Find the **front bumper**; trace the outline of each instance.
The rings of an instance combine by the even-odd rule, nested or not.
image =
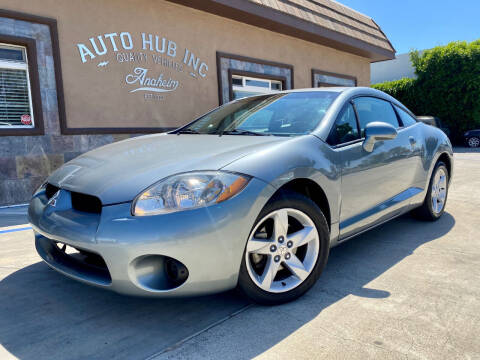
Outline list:
[[[248,235],[259,213],[276,189],[255,177],[239,195],[222,203],[204,208],[154,216],[136,217],[131,215],[131,203],[104,206],[100,215],[72,210],[67,190],[60,190],[60,196],[54,207],[50,205],[44,191],[34,195],[29,207],[29,219],[35,232],[35,240],[38,253],[49,266],[70,277],[89,284],[126,294],[145,296],[191,296],[218,292],[234,288],[237,284],[240,265]],[[171,287],[162,279],[165,275],[164,262],[167,256],[184,264],[188,270],[188,278],[179,286]],[[56,242],[66,244],[103,260],[105,266],[89,266],[77,261],[72,261],[57,252]]]

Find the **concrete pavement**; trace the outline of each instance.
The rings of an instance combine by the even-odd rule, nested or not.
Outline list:
[[[1,233],[1,231],[26,227],[14,221],[3,225],[17,225],[2,229],[2,213],[0,209],[0,358],[43,359],[102,359],[106,358],[125,359],[243,359],[255,357],[266,359],[293,358],[298,359],[331,358],[426,358],[431,359],[480,358],[480,243],[478,239],[480,220],[480,153],[459,149],[455,156],[455,173],[444,218],[435,223],[426,223],[404,216],[364,234],[332,250],[326,270],[314,288],[302,298],[292,303],[275,307],[250,306],[233,292],[204,298],[173,300],[160,300],[129,298],[89,287],[66,278],[41,263],[34,250],[31,230]]]

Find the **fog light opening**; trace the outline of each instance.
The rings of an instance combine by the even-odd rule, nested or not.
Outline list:
[[[144,289],[151,291],[166,291],[175,289],[185,283],[189,275],[188,269],[184,264],[177,260],[163,255],[145,255],[134,260],[131,264],[131,274],[135,279],[137,284]]]
[[[183,283],[188,277],[188,270],[183,264],[176,260],[171,258],[167,258],[165,262],[165,268],[166,274],[168,278],[172,283],[177,284],[177,286]]]

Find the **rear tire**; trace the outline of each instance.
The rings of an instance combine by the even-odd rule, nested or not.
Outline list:
[[[422,205],[411,212],[418,219],[429,221],[436,221],[443,215],[448,197],[449,175],[448,170],[444,162],[439,161],[436,165],[432,173],[427,193],[424,201]]]
[[[240,269],[238,287],[241,292],[252,301],[266,305],[275,305],[291,301],[301,296],[313,286],[321,274],[326,265],[329,252],[329,228],[326,220],[321,210],[312,200],[301,194],[294,192],[288,191],[280,193],[270,200],[260,213],[253,227],[245,248]]]

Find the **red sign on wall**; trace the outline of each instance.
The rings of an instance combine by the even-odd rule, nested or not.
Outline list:
[[[31,125],[32,123],[31,116],[27,114],[23,114],[25,115],[21,115],[21,123],[24,125]]]

